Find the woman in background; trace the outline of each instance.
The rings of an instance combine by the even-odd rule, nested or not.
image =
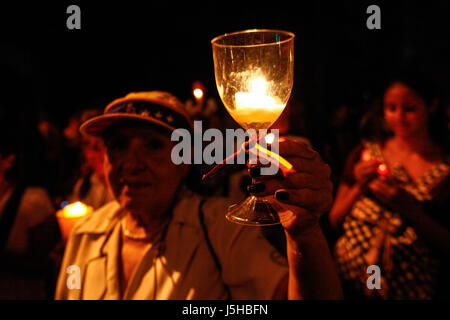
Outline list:
[[[443,296],[448,280],[443,272],[448,264],[450,253],[450,208],[449,201],[450,171],[446,131],[436,135],[434,130],[440,128],[433,122],[438,116],[438,99],[427,78],[397,77],[385,90],[382,106],[384,126],[389,135],[379,135],[374,141],[365,141],[350,154],[329,218],[332,226],[342,228],[343,234],[336,242],[335,255],[347,297],[354,298],[408,299],[428,299]],[[368,265],[378,265],[381,271],[381,290],[368,290],[366,281],[368,277],[367,269]]]

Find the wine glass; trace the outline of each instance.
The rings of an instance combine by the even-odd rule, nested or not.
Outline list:
[[[225,34],[217,37],[212,40],[213,57],[216,83],[220,97],[230,115],[249,133],[268,128],[279,118],[289,99],[292,90],[293,82],[294,47],[294,34],[286,31],[261,29],[254,29]],[[273,196],[259,197],[251,195],[240,203],[229,207],[226,216],[228,220],[245,225],[272,225],[277,224],[288,217],[281,214],[276,208]]]

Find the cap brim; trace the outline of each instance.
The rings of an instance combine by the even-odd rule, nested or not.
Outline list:
[[[82,135],[98,136],[102,136],[105,130],[113,124],[127,120],[134,120],[142,122],[146,122],[164,127],[171,132],[175,130],[175,128],[169,125],[164,122],[152,117],[133,114],[112,113],[114,114],[105,114],[94,117],[86,121],[80,126],[79,130]]]

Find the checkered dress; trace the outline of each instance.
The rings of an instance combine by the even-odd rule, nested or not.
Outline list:
[[[425,243],[417,235],[414,229],[402,220],[401,216],[397,213],[390,211],[368,194],[359,197],[344,220],[343,225],[344,234],[337,241],[334,252],[344,286],[350,287],[352,291],[368,298],[389,299],[431,299],[435,294],[434,289],[439,266],[439,260],[435,258]],[[410,193],[419,201],[432,200],[431,190],[449,174],[450,167],[446,161],[434,166],[421,178],[415,181],[410,178],[404,168],[400,166],[390,168],[390,172],[399,182],[400,186]],[[368,290],[366,282],[370,275],[365,272],[368,265],[378,265],[381,270],[381,290]],[[379,143],[367,143],[363,146],[377,159],[384,163]]]

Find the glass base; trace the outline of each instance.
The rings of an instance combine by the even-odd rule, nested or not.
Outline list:
[[[262,197],[258,197],[251,195],[238,204],[231,205],[227,211],[226,218],[230,221],[241,225],[258,226],[267,226],[279,224],[292,218],[293,214],[284,210],[273,200],[273,196]]]

